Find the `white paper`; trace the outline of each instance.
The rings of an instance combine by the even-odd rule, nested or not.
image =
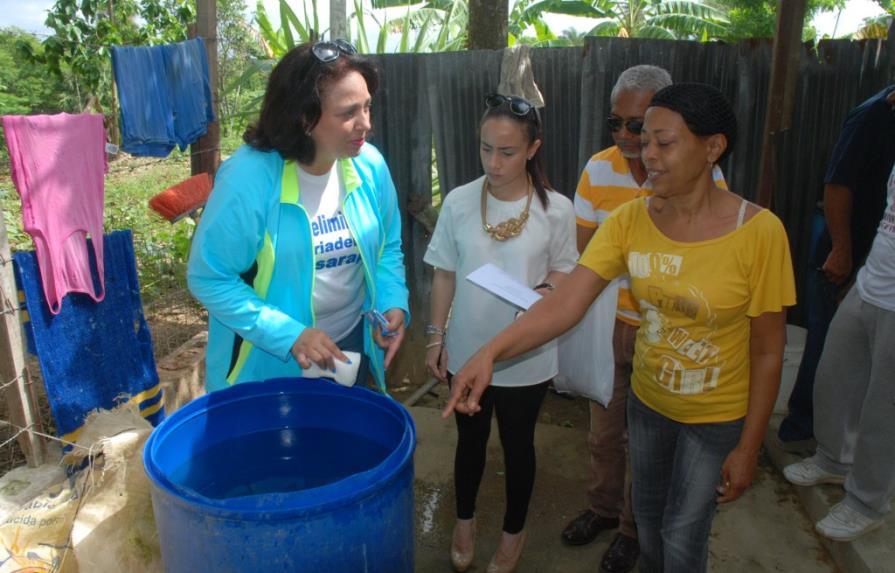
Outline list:
[[[514,305],[522,309],[526,310],[541,298],[541,295],[504,271],[491,263],[487,263],[469,274],[466,279]]]

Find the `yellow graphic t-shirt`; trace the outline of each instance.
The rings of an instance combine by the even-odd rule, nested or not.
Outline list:
[[[637,183],[631,172],[629,163],[617,146],[612,146],[594,155],[585,166],[579,181],[574,198],[577,225],[587,228],[595,229],[604,222],[611,212],[621,205],[638,197],[652,195],[650,181],[646,180],[642,186]],[[619,277],[618,309],[617,318],[633,326],[637,326],[640,321],[639,308],[630,291],[630,284],[626,275]],[[724,190],[728,188],[721,169],[715,164],[712,175],[716,185]]]
[[[599,228],[579,262],[607,280],[626,273],[631,276],[631,290],[640,307],[641,321],[637,334],[632,381],[633,391],[644,404],[667,417],[683,423],[705,423],[735,420],[745,416],[748,404],[749,372],[750,318],[795,304],[795,286],[787,236],[780,220],[771,211],[763,210],[736,230],[715,239],[691,243],[672,240],[663,235],[650,219],[644,198],[627,203],[611,214]]]

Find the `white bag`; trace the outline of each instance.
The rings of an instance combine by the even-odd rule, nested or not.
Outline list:
[[[558,374],[554,380],[554,386],[558,392],[586,397],[608,407],[613,392],[614,370],[613,334],[617,309],[618,289],[618,280],[613,280],[592,304],[581,321],[558,339]]]

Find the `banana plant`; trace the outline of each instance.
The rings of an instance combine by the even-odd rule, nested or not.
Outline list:
[[[280,22],[280,28],[274,30],[262,0],[258,0],[256,6],[256,13],[255,17],[260,33],[264,49],[270,58],[278,59],[295,46],[305,42],[314,41],[321,35],[319,31],[319,19],[317,5],[317,0],[309,0],[303,3],[303,20],[298,17],[287,0],[280,0],[279,4]],[[308,1],[311,5],[311,14],[308,13]]]
[[[602,12],[605,19],[594,27],[587,35],[671,39],[692,39],[704,41],[725,36],[729,22],[725,13],[707,3],[694,0],[638,0],[622,1],[596,0],[591,4]]]

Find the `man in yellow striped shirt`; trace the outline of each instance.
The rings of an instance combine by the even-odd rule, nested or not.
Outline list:
[[[563,541],[572,546],[590,543],[602,530],[618,527],[618,534],[602,558],[601,571],[608,573],[627,572],[635,566],[639,551],[630,497],[630,483],[626,486],[627,451],[626,406],[632,368],[635,338],[640,319],[639,308],[630,291],[629,277],[623,275],[620,280],[618,304],[613,340],[615,371],[613,394],[608,408],[591,401],[588,444],[591,455],[592,482],[588,490],[589,508],[569,523],[562,535]],[[654,93],[672,83],[670,74],[662,68],[648,65],[639,65],[627,69],[619,77],[611,93],[611,112],[606,121],[615,144],[593,156],[588,162],[581,176],[574,199],[577,227],[577,245],[582,253],[597,228],[614,209],[635,198],[650,194],[650,186],[640,152],[640,135],[644,115]],[[726,188],[721,170],[715,166],[714,178],[719,186]]]

